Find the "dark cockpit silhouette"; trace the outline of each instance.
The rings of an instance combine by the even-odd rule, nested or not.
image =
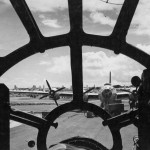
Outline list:
[[[24,0],[10,0],[11,4],[14,8],[28,34],[30,39],[29,43],[15,50],[11,53],[3,57],[0,57],[0,75],[2,75],[12,67],[24,59],[35,54],[44,52],[47,50],[59,47],[66,46],[70,46],[70,54],[71,66],[70,66],[72,77],[73,101],[69,103],[61,105],[53,110],[43,119],[18,111],[12,110],[9,105],[9,93],[7,88],[2,83],[0,87],[0,98],[2,102],[0,106],[0,116],[2,121],[0,131],[1,140],[0,145],[1,149],[9,150],[9,118],[31,126],[38,129],[37,142],[37,150],[47,150],[48,148],[46,144],[47,134],[51,126],[57,127],[57,123],[54,122],[61,115],[69,111],[73,111],[79,109],[83,111],[91,111],[98,117],[103,118],[105,127],[107,124],[112,135],[113,143],[111,150],[122,150],[122,141],[120,133],[120,129],[130,124],[134,124],[138,127],[139,139],[140,143],[139,145],[141,150],[150,150],[150,132],[149,123],[150,125],[149,117],[150,111],[149,107],[150,89],[150,56],[146,53],[126,42],[126,37],[139,0],[125,0],[112,33],[108,36],[94,35],[85,33],[83,29],[83,6],[82,0],[68,0],[70,28],[69,33],[50,37],[44,37],[40,31],[29,8]],[[143,75],[140,84],[137,88],[139,103],[138,109],[114,118],[113,118],[104,110],[98,106],[83,101],[83,78],[82,55],[82,46],[92,46],[99,47],[111,50],[116,54],[123,54],[138,62],[147,69],[143,71]],[[92,150],[97,149],[104,150],[108,149],[93,139],[80,137],[74,137],[74,138],[59,142],[66,144],[59,148],[55,149],[83,149]],[[110,97],[111,93],[106,89],[103,97]]]

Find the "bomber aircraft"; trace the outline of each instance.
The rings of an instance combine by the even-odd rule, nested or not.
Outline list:
[[[110,71],[109,78],[109,83],[105,83],[103,87],[101,87],[100,91],[97,93],[88,93],[89,97],[92,96],[98,97],[98,98],[101,102],[100,107],[101,107],[108,112],[113,115],[122,114],[120,113],[124,111],[124,104],[122,104],[122,99],[128,99],[129,97],[129,91],[122,91],[118,90],[112,86],[111,81],[111,73]],[[95,95],[92,95],[93,94]]]
[[[108,112],[113,115],[122,114],[120,113],[124,111],[124,104],[122,104],[122,99],[128,99],[129,97],[130,92],[126,90],[117,90],[116,87],[115,89],[111,83],[111,71],[109,74],[109,82],[104,84],[105,85],[101,87],[99,91],[95,92],[91,92],[95,87],[90,88],[87,90],[83,92],[83,98],[84,102],[88,102],[91,100],[100,100],[100,107],[101,107]],[[46,80],[47,85],[49,89],[49,91],[35,91],[37,90],[31,91],[18,91],[10,90],[10,93],[23,94],[25,94],[36,97],[36,96],[43,95],[39,98],[42,99],[48,97],[50,98],[48,99],[54,100],[56,105],[58,106],[58,104],[57,100],[61,99],[59,98],[67,99],[71,100],[73,95],[72,91],[66,92],[68,91],[63,91],[62,90],[66,88],[64,87],[62,87],[54,90],[50,85],[48,81]]]
[[[28,142],[29,147],[34,147],[36,142],[35,150],[46,150],[50,149],[59,150],[66,149],[77,150],[82,149],[89,150],[93,150],[97,149],[102,150],[119,150],[126,149],[123,144],[124,144],[121,134],[121,128],[125,127],[132,124],[136,126],[138,130],[139,142],[134,141],[134,145],[140,145],[132,149],[150,150],[150,119],[150,107],[149,103],[150,97],[150,56],[147,52],[140,49],[133,45],[131,41],[127,39],[129,28],[133,19],[137,6],[140,5],[140,9],[138,18],[144,15],[148,15],[148,3],[137,0],[124,0],[120,12],[115,11],[115,15],[118,14],[116,22],[111,34],[102,36],[99,31],[98,35],[90,34],[83,31],[83,9],[83,0],[68,0],[68,8],[70,25],[70,29],[68,33],[54,36],[45,37],[39,28],[29,7],[25,0],[10,0],[10,2],[16,12],[29,36],[29,42],[3,57],[0,57],[0,76],[2,76],[5,72],[18,63],[28,57],[37,53],[42,53],[48,50],[64,46],[70,46],[70,68],[72,77],[73,93],[73,98],[72,102],[60,106],[49,112],[49,113],[44,119],[36,117],[32,115],[21,112],[10,111],[9,100],[9,89],[3,84],[0,85],[0,100],[1,98],[0,109],[1,123],[0,134],[1,140],[0,145],[1,149],[10,150],[9,121],[11,119],[28,125],[35,128],[38,132],[35,143],[34,141]],[[130,112],[112,118],[105,110],[93,104],[83,102],[83,83],[82,50],[82,46],[93,46],[111,50],[116,54],[123,54],[138,62],[145,67],[142,74],[141,83],[137,86],[138,91],[137,92],[139,105],[137,109]],[[53,127],[58,130],[56,121],[61,115],[77,109],[90,111],[103,120],[103,127],[99,129],[97,128],[100,124],[91,119],[94,124],[89,124],[89,119],[83,120],[82,132],[80,129],[81,136],[68,137],[68,132],[70,133],[68,129],[64,130],[67,125],[63,126],[64,120],[59,124],[61,131],[65,131],[65,134],[55,134],[55,137],[59,137],[58,143],[66,145],[62,147],[53,147],[56,145],[48,145],[47,142],[53,140],[54,136],[51,138],[48,137],[48,132],[52,130],[51,134],[54,132]],[[111,134],[112,140],[112,144],[110,148],[107,148],[101,141],[96,141],[97,133],[100,133],[106,124]],[[134,19],[137,21],[135,25],[130,27],[137,29],[138,33],[147,33],[139,31],[143,27],[138,24],[141,21]],[[15,150],[16,150],[16,144],[20,144],[20,137],[28,135],[32,136],[32,132],[27,128],[25,129],[30,133],[26,134],[22,134],[16,139],[18,140],[15,144]],[[82,134],[84,129],[87,133],[88,129],[93,137],[87,136]],[[103,2],[105,2],[110,5],[121,5],[109,0]],[[101,134],[102,139],[108,133],[106,132]],[[76,124],[71,120],[71,126],[75,127]],[[78,128],[70,131],[77,133]],[[145,21],[142,17],[142,24],[144,21],[144,27],[145,30]],[[110,18],[105,18],[104,21],[106,22]],[[100,14],[98,18],[103,19]],[[109,93],[107,89],[105,96]],[[60,135],[64,138],[60,140]],[[26,149],[24,148],[19,145],[19,148]],[[4,4],[2,0],[0,4]],[[10,12],[6,10],[6,14]],[[116,17],[112,15],[112,19]],[[17,28],[17,26],[13,26],[13,28]],[[93,12],[93,7],[90,5],[92,9]],[[1,10],[5,13],[4,9]],[[143,7],[144,3],[146,7]],[[92,133],[92,127],[94,129]],[[103,140],[102,142],[108,142]],[[39,3],[42,8],[41,3]]]
[[[31,91],[27,90],[9,90],[10,94],[24,94],[31,97],[36,98],[38,96],[42,96],[38,99],[43,99],[47,97],[49,97],[50,100],[54,100],[56,105],[58,106],[57,100],[59,100],[61,98],[69,99],[72,98],[73,94],[71,90],[71,92],[59,92],[61,91],[66,88],[62,86],[61,88],[57,88],[57,90],[55,87],[55,89],[51,87],[48,81],[46,79],[46,81],[49,91],[42,90],[44,91],[35,90]],[[96,87],[92,87],[92,88],[87,89],[89,90],[84,91],[83,96],[84,101],[88,102],[86,101],[88,101],[88,97],[87,93],[93,90]]]

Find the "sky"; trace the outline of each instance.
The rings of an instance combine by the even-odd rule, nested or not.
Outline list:
[[[62,86],[71,87],[70,54],[70,47],[62,47],[60,48],[50,49],[45,51],[45,53],[39,53],[29,57],[11,68],[0,77],[0,83],[5,83],[9,88],[13,88],[15,84],[18,87],[30,87],[33,85],[40,86],[46,85],[45,79],[47,79],[53,87],[58,86]],[[112,78],[112,84],[130,85],[131,78],[136,75],[141,76],[144,67],[137,62],[121,54],[115,55],[111,50],[95,47],[83,46],[83,82],[84,86],[101,86],[109,80],[109,73],[111,70]],[[26,0],[27,3],[42,34],[46,37],[68,33],[70,29],[69,21],[68,6],[67,0]],[[83,30],[87,33],[98,35],[110,35],[113,30],[115,24],[122,5],[114,5],[102,2],[101,0],[83,0]],[[0,0],[0,57],[5,56],[29,42],[29,37],[27,33],[13,8],[8,0]],[[150,3],[146,0],[140,0],[126,38],[127,42],[141,49],[150,55],[150,16],[149,18],[150,10]],[[110,3],[122,4],[125,0],[109,0]]]

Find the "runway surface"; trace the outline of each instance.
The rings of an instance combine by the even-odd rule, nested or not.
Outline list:
[[[48,134],[47,139],[47,144],[48,148],[51,144],[54,144],[62,140],[66,139],[70,137],[76,136],[89,137],[94,139],[106,146],[106,147],[111,148],[113,144],[111,134],[108,128],[103,126],[101,123],[102,123],[102,119],[97,117],[91,118],[86,118],[83,113],[79,112],[78,113],[74,112],[68,112],[59,117],[56,121],[57,123],[58,121],[58,128],[56,129],[55,130],[52,126]],[[11,128],[10,131],[10,149],[13,150],[37,150],[36,145],[32,148],[28,148],[28,141],[33,140],[36,142],[36,138],[37,136],[38,130],[32,127],[23,124],[16,127]],[[45,111],[49,112],[50,111],[56,107],[53,101],[46,100],[42,100],[42,104],[38,105],[37,104],[31,105],[31,102],[38,103],[39,101],[40,100],[30,99],[30,104],[28,105],[14,105],[11,107],[16,108],[25,111],[31,111],[40,112]],[[123,150],[131,150],[133,145],[133,143],[132,139],[134,135],[137,135],[137,130],[135,126],[131,125],[122,129],[121,130],[121,134],[123,142]],[[66,101],[63,100],[58,102],[60,105],[69,101]],[[99,106],[100,102],[98,101],[92,101],[90,102],[94,103]],[[11,102],[17,102],[17,100],[11,100]],[[24,103],[28,101],[24,99]],[[127,103],[126,106],[127,108]]]

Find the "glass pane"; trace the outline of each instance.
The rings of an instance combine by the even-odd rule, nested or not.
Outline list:
[[[94,47],[88,47],[84,46],[83,49],[83,79],[84,89],[88,89],[94,86],[95,84],[95,89],[86,95],[89,95],[88,100],[91,103],[93,103],[97,105],[97,106],[101,106],[102,97],[104,100],[104,96],[102,95],[102,91],[107,88],[109,87],[103,86],[107,83],[111,83],[109,89],[113,89],[115,90],[111,90],[112,95],[109,99],[110,102],[118,100],[121,100],[120,102],[118,101],[118,103],[122,103],[123,108],[120,112],[122,113],[130,109],[129,100],[129,94],[128,92],[120,91],[125,89],[126,90],[132,91],[136,88],[132,86],[131,81],[131,80],[133,76],[137,76],[141,77],[144,67],[135,61],[122,54],[118,55],[115,55],[112,51],[105,49]]]
[[[108,0],[110,1],[104,0],[83,0],[83,28],[86,33],[94,34],[99,35],[110,35],[112,32],[117,19],[121,8],[124,1],[125,0]]]
[[[150,25],[149,27],[150,22],[150,18],[149,15],[150,11],[149,7],[150,8],[149,4],[147,0],[142,0],[144,1],[139,1],[139,3],[136,9],[135,14],[131,23],[128,33],[127,38],[127,42],[128,42],[135,46],[139,48],[143,51],[149,54],[150,54]]]
[[[51,86],[54,87],[63,87],[61,86],[70,87],[71,85],[71,77],[70,60],[70,56],[69,47],[63,47],[61,48],[57,48],[52,50],[48,50],[44,53],[39,53],[28,58],[22,61],[10,69],[1,77],[1,81],[7,85],[10,89],[14,89],[14,85],[21,88],[32,88],[34,84],[37,87],[43,87],[43,85],[47,88],[46,80],[48,80],[49,81]]]
[[[8,54],[18,48],[28,43],[29,41],[29,37],[25,29],[16,13],[11,4],[7,1],[0,1],[0,35],[0,57],[2,57]]]
[[[32,140],[35,142],[36,145],[36,141],[38,130],[34,128],[27,125],[22,124],[18,124],[17,126],[17,123],[13,121],[11,121],[11,124],[13,125],[14,123],[14,126],[12,126],[11,125],[10,132],[10,149],[13,150],[20,150],[20,149],[24,150],[28,150],[32,149],[28,147],[28,142]]]
[[[103,120],[100,118],[99,117],[87,118],[84,112],[78,110],[74,110],[76,111],[68,112],[60,116],[55,122],[58,122],[58,127],[57,129],[51,128],[50,129],[48,133],[47,140],[47,147],[48,147],[53,144],[57,144],[57,143],[67,139],[79,136],[85,138],[91,138],[101,143],[107,147],[107,148],[111,148],[113,143],[112,140],[112,136],[110,130],[106,127],[103,126],[102,123]]]
[[[97,86],[101,86],[108,82],[109,82],[109,73],[111,70],[112,74],[112,84],[116,84],[129,85],[131,84],[131,80],[132,76],[137,75],[141,76],[142,70],[143,72],[144,67],[135,61],[122,54],[116,55],[111,51],[106,49],[94,47],[90,47],[84,46],[83,49],[83,70],[84,82],[84,86],[88,85],[91,86],[95,85]]]
[[[26,0],[27,3],[31,11],[38,26],[43,35],[47,37],[50,36],[58,35],[66,33],[68,33],[70,29],[69,18],[68,8],[68,4],[67,0],[37,0],[36,2],[33,0]]]

